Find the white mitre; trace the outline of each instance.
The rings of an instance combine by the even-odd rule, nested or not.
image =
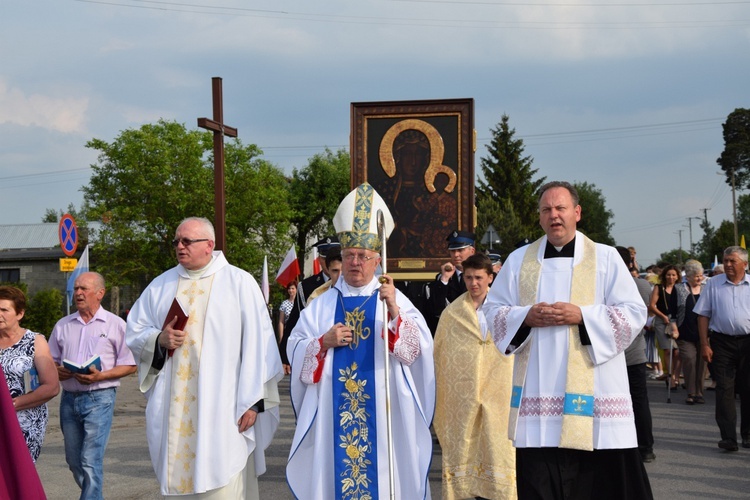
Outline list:
[[[377,219],[378,210],[383,211],[386,240],[394,228],[393,218],[385,202],[369,183],[363,183],[347,195],[340,204],[333,219],[333,224],[341,244],[342,248],[362,248],[380,252],[382,247],[382,242],[378,234]]]

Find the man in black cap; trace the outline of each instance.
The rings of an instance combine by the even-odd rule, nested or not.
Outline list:
[[[502,264],[501,255],[497,253],[488,253],[488,257],[492,263],[493,269],[494,274],[497,275],[502,267]]]
[[[327,236],[312,245],[317,248],[318,254],[318,261],[321,267],[321,272],[320,272],[302,280],[298,289],[298,296],[300,296],[301,304],[302,308],[306,307],[308,298],[313,291],[330,280],[330,276],[326,262],[326,257],[329,251],[335,250],[340,252],[340,244],[336,236]]]
[[[286,354],[286,345],[290,334],[299,319],[301,310],[307,306],[308,299],[314,290],[331,280],[326,262],[326,257],[329,252],[340,252],[340,243],[336,235],[324,237],[312,246],[318,249],[318,261],[321,267],[321,272],[315,274],[301,281],[297,288],[297,293],[291,310],[284,326],[284,330],[280,344],[280,352],[283,365],[289,364]]]
[[[459,296],[467,291],[466,286],[462,278],[462,264],[464,260],[475,253],[475,234],[467,231],[454,230],[447,237],[449,253],[451,260],[441,265],[441,271],[436,277],[435,281],[428,284],[425,291],[426,309],[425,319],[434,335],[439,318],[446,306],[452,302]]]

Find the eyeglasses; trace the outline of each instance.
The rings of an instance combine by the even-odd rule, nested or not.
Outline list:
[[[172,246],[176,249],[181,242],[184,247],[187,247],[194,243],[199,242],[209,241],[209,238],[195,239],[184,238],[180,238],[172,241]]]
[[[360,263],[370,262],[369,261],[378,257],[378,254],[371,256],[367,256],[363,253],[347,253],[342,255],[343,260],[349,263],[353,263],[356,261]]]

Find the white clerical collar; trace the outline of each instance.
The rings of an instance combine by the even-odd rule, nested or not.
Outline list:
[[[347,297],[352,296],[364,296],[372,294],[373,291],[377,282],[376,280],[372,280],[371,282],[366,285],[359,287],[355,287],[347,284],[344,279],[337,280],[337,287],[340,281],[341,283],[340,289],[343,295]]]
[[[201,278],[205,272],[211,265],[216,260],[216,255],[212,255],[211,259],[207,265],[200,269],[194,270],[185,269],[190,279],[195,280]]]

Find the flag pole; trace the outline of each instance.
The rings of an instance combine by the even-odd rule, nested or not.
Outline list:
[[[388,466],[389,476],[389,499],[395,500],[395,486],[394,471],[393,448],[392,423],[391,408],[389,343],[388,320],[388,308],[384,303],[383,310],[383,325],[382,330],[384,342],[384,360],[386,415]],[[382,210],[378,210],[377,215],[378,237],[379,235],[381,246],[381,266],[383,275],[387,274],[386,236],[384,216]]]

